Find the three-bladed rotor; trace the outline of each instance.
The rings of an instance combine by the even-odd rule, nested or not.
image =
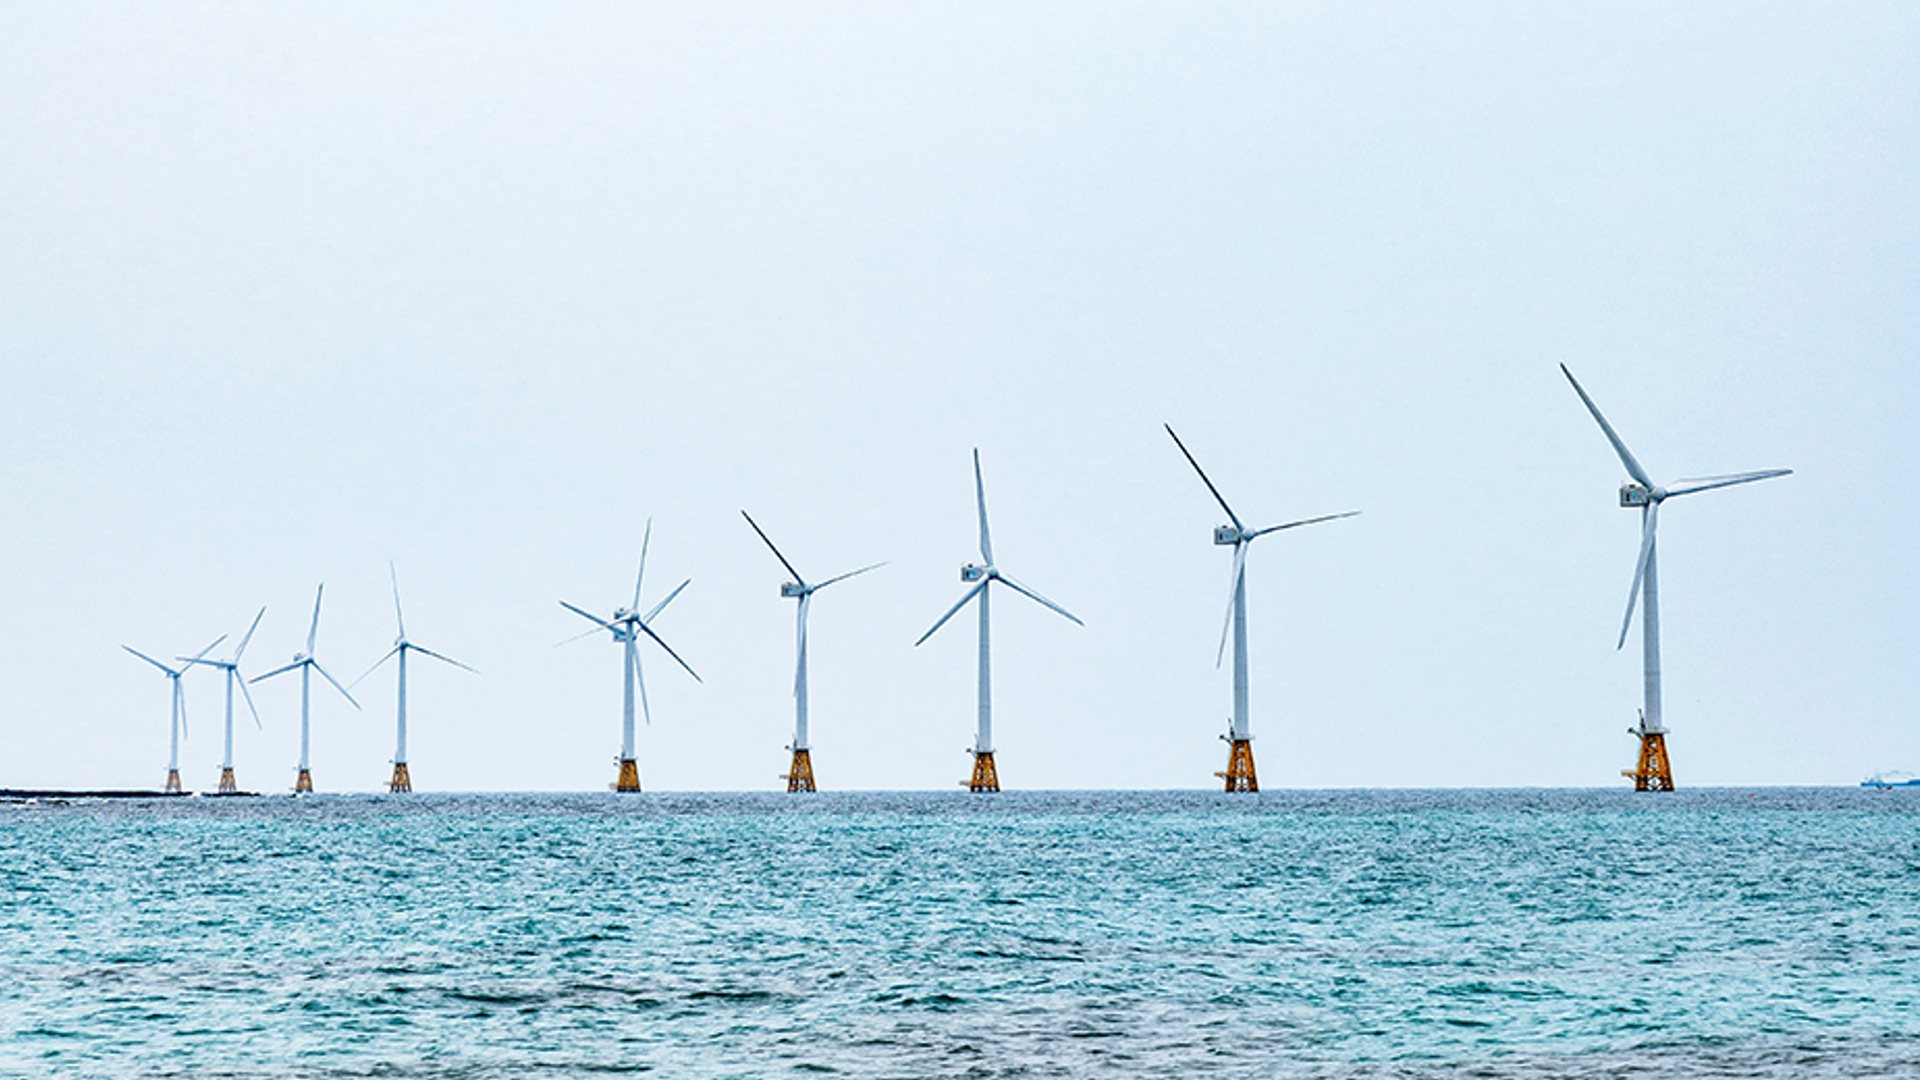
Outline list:
[[[309,668],[318,673],[358,710],[360,706],[345,686],[339,683],[314,656],[318,625],[325,584],[321,584],[316,592],[316,602],[304,651],[297,652],[290,663],[253,678],[247,682],[257,683],[270,678],[304,668]]]
[[[641,634],[650,639],[671,657],[698,682],[704,681],[649,625],[690,583],[690,579],[685,580],[644,615],[639,610],[652,523],[650,518],[646,525],[631,605],[617,608],[610,618],[603,618],[563,600],[561,606],[593,623],[593,628],[558,644],[565,645],[604,630],[610,632],[615,642],[631,645],[636,644]],[[650,707],[648,703],[636,648],[627,649],[626,677],[638,685],[643,716],[650,725]]]
[[[187,735],[187,717],[184,692],[181,681],[188,668],[205,657],[205,655],[227,638],[222,634],[193,657],[181,659],[179,668],[173,668],[127,645],[122,646],[125,651],[155,667],[170,678],[174,716],[178,722],[182,738]]]
[[[1620,487],[1619,500],[1622,507],[1642,509],[1643,515],[1643,533],[1627,604],[1616,647],[1623,647],[1653,561],[1659,509],[1670,498],[1792,474],[1790,469],[1772,469],[1692,479],[1684,479],[1665,486],[1657,485],[1564,363],[1561,370],[1614,449],[1631,479]]]
[[[413,643],[407,637],[404,626],[404,617],[397,582],[397,571],[390,560],[390,578],[396,613],[397,635],[392,649],[360,676],[349,684],[349,688],[356,686],[389,660],[408,652],[421,654],[477,674],[476,669],[454,659]]]
[[[187,665],[202,665],[222,670],[231,685],[237,685],[258,729],[263,725],[247,688],[247,680],[239,675],[239,663],[266,610],[264,605],[256,615],[232,656],[224,660],[209,659],[202,655],[194,657],[177,657],[176,659]]]
[[[868,565],[815,583],[808,583],[749,514],[743,509],[742,516],[793,579],[781,585],[780,594],[783,598],[791,598],[799,600],[798,647],[794,691],[796,695],[804,693],[807,650],[807,614],[813,594],[831,585],[868,572],[886,565],[886,561]]]
[[[968,603],[981,595],[996,581],[1044,606],[1078,625],[1085,625],[1077,616],[998,569],[994,560],[978,448],[973,453],[978,512],[980,564],[969,562],[960,567],[961,582],[975,584],[915,642],[916,647],[929,638]]]
[[[1243,591],[1247,555],[1253,541],[1271,533],[1359,515],[1360,511],[1344,512],[1297,520],[1258,529],[1248,529],[1234,511],[1169,424],[1164,426],[1184,456],[1229,518],[1229,523],[1215,527],[1212,541],[1219,546],[1232,546],[1234,550],[1227,611],[1216,659],[1216,667],[1222,665],[1229,633],[1233,627],[1236,604]]]

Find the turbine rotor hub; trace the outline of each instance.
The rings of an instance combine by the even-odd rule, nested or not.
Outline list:
[[[1635,482],[1627,482],[1620,487],[1620,506],[1633,508],[1644,507],[1661,501],[1668,495],[1664,488],[1656,486],[1651,487]]]

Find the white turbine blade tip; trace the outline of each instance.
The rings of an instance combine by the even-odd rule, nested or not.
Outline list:
[[[967,592],[927,631],[914,643],[916,647],[932,636],[939,629],[944,625],[963,607],[985,589],[990,579],[983,579]]]
[[[1654,482],[1637,460],[1585,390],[1563,362],[1560,368],[1600,427],[1630,475],[1638,482],[1649,487],[1655,486]]]

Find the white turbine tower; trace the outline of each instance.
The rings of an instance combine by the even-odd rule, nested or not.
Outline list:
[[[1228,634],[1231,630],[1234,649],[1233,689],[1233,714],[1225,740],[1231,745],[1227,771],[1215,774],[1225,780],[1225,791],[1258,792],[1258,782],[1251,747],[1245,565],[1251,544],[1257,538],[1279,531],[1358,515],[1359,510],[1304,519],[1258,529],[1247,529],[1169,425],[1165,425],[1171,437],[1227,515],[1231,523],[1214,528],[1213,539],[1217,546],[1233,545],[1234,551],[1229,603],[1215,665],[1222,665]]]
[[[178,756],[179,742],[186,730],[186,715],[184,693],[181,679],[191,662],[202,658],[226,638],[223,634],[193,658],[183,663],[179,669],[172,668],[149,656],[123,644],[124,650],[157,668],[169,677],[171,684],[171,703],[170,754],[165,793],[171,795],[183,794],[178,768]]]
[[[974,750],[974,768],[968,787],[971,792],[996,792],[1000,790],[993,748],[990,658],[990,586],[997,581],[1077,624],[1084,625],[1079,618],[998,570],[993,557],[978,450],[973,451],[980,530],[980,551],[983,564],[966,563],[960,570],[962,583],[976,583],[915,644],[917,648],[969,602],[978,597],[979,634],[978,655],[978,725]]]
[[[316,591],[316,602],[305,651],[296,653],[291,663],[249,680],[252,684],[298,669],[301,673],[301,717],[300,754],[295,789],[296,793],[313,792],[309,766],[310,726],[310,675],[316,670],[358,710],[360,706],[347,690],[332,677],[314,656],[315,643],[324,587],[323,583]]]
[[[651,530],[650,518],[646,527],[632,604],[616,610],[610,619],[602,619],[577,606],[560,600],[562,606],[594,623],[596,628],[561,643],[565,644],[589,636],[601,629],[611,631],[614,641],[624,646],[623,672],[624,676],[623,736],[616,791],[637,793],[641,788],[635,753],[635,693],[637,684],[642,711],[650,725],[650,708],[647,703],[638,647],[639,635],[644,634],[664,650],[699,683],[700,677],[649,625],[691,582],[684,581],[644,615],[638,612]]]
[[[810,585],[805,580],[746,512],[742,510],[743,516],[794,579],[781,585],[781,597],[798,599],[797,626],[797,659],[794,689],[796,719],[790,771],[783,779],[788,780],[788,793],[817,791],[811,765],[808,720],[807,618],[813,594],[829,585],[877,568],[885,563],[874,564]]]
[[[216,668],[224,672],[226,686],[223,760],[218,789],[220,795],[239,794],[233,771],[233,691],[237,684],[258,729],[262,725],[244,679],[239,676],[238,668],[239,662],[265,611],[264,605],[239,643],[233,655],[225,660],[210,660],[203,657],[176,657],[187,665],[198,664]]]
[[[390,573],[396,610],[397,635],[393,649],[350,685],[357,685],[390,659],[397,657],[397,743],[388,793],[408,793],[412,791],[407,761],[407,653],[416,652],[477,674],[474,669],[456,660],[412,643],[406,637],[397,579],[397,571],[390,561]]]
[[[1626,611],[1616,648],[1623,648],[1637,601],[1642,608],[1643,646],[1643,706],[1638,727],[1629,731],[1640,738],[1641,750],[1637,769],[1621,773],[1635,780],[1635,790],[1672,791],[1673,783],[1662,718],[1657,575],[1655,551],[1658,508],[1668,498],[1791,474],[1791,469],[1775,469],[1694,479],[1683,479],[1663,488],[1652,480],[1565,365],[1560,368],[1617,453],[1632,480],[1620,486],[1620,506],[1640,508],[1643,517],[1642,538]]]

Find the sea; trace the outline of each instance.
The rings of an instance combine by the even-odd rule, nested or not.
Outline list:
[[[33,801],[0,805],[0,1077],[226,1078],[945,1077],[1547,1078],[1920,1076],[1920,790],[1716,789],[1653,795],[1614,790],[913,793],[347,796]]]

